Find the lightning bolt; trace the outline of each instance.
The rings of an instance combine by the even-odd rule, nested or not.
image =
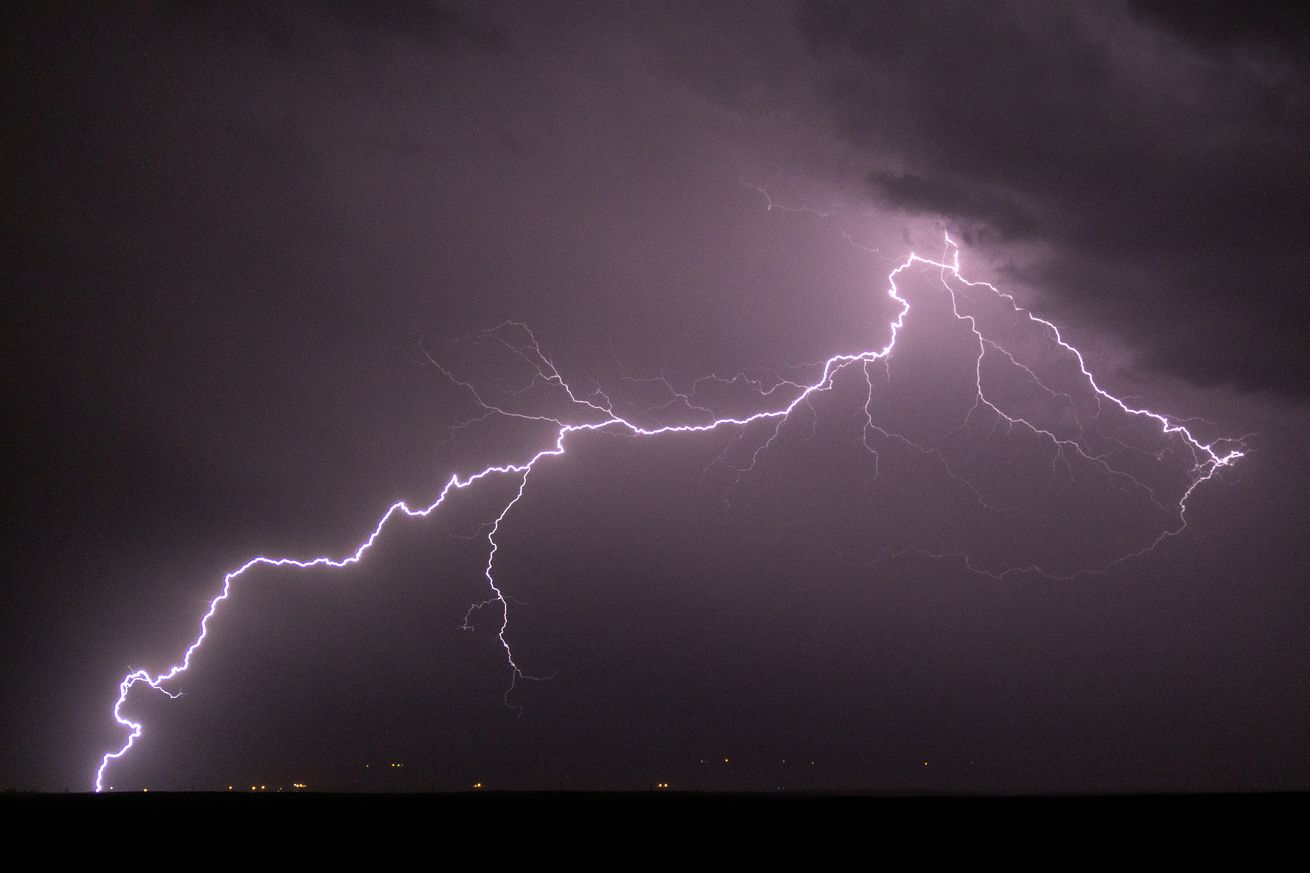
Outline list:
[[[485,531],[489,549],[484,573],[490,596],[469,608],[465,628],[475,611],[490,607],[499,613],[498,637],[511,675],[510,691],[519,680],[535,678],[522,671],[506,638],[510,604],[494,577],[502,523],[525,493],[530,476],[542,461],[565,454],[571,438],[591,433],[608,433],[647,439],[733,429],[735,442],[755,423],[768,424],[769,435],[738,474],[752,468],[769,448],[798,407],[810,405],[815,396],[832,389],[839,374],[855,367],[867,387],[861,443],[872,454],[876,473],[879,455],[874,440],[893,441],[935,458],[951,478],[967,487],[986,511],[1005,512],[1006,508],[988,503],[975,485],[954,469],[950,457],[939,446],[925,445],[888,430],[875,422],[874,375],[880,368],[890,380],[890,359],[912,307],[898,290],[896,277],[917,264],[938,270],[955,319],[967,325],[978,347],[974,368],[975,400],[959,430],[969,428],[978,417],[991,417],[989,436],[1000,430],[1025,430],[1052,446],[1052,470],[1074,458],[1143,491],[1157,506],[1169,509],[1175,521],[1143,546],[1097,567],[1071,574],[1096,573],[1149,551],[1186,528],[1188,502],[1195,490],[1245,455],[1244,438],[1204,441],[1195,436],[1184,421],[1133,405],[1101,388],[1080,352],[1065,340],[1056,326],[1019,305],[1014,297],[985,282],[970,282],[960,275],[959,248],[948,236],[941,260],[911,254],[890,273],[887,293],[897,309],[882,348],[835,355],[813,365],[819,373],[808,381],[739,373],[731,377],[705,376],[680,390],[666,378],[623,381],[658,384],[670,395],[656,410],[683,412],[690,420],[654,425],[639,425],[636,413],[619,414],[614,401],[597,384],[585,393],[568,384],[527,326],[512,321],[479,335],[479,339],[499,344],[531,372],[528,384],[508,394],[515,399],[538,385],[564,394],[571,414],[567,417],[522,411],[492,398],[428,356],[441,374],[470,395],[482,412],[459,428],[496,415],[546,424],[555,430],[552,441],[525,457],[462,475],[453,473],[430,504],[416,508],[401,500],[389,506],[360,545],[344,555],[298,558],[255,556],[228,573],[200,619],[198,632],[175,663],[158,673],[136,668],[122,677],[112,709],[113,720],[127,732],[119,748],[103,753],[94,774],[95,791],[103,791],[109,766],[129,753],[143,736],[144,726],[123,711],[131,691],[140,684],[175,698],[181,694],[168,686],[189,669],[209,635],[210,623],[243,575],[255,568],[346,568],[360,562],[394,519],[431,517],[455,494],[488,479],[504,477],[518,486]],[[1100,415],[1108,409],[1148,425],[1191,458],[1186,484],[1177,500],[1164,502],[1154,488],[1112,464],[1108,452],[1096,452],[1086,437],[1082,414],[1068,391],[1048,386],[1023,357],[982,332],[975,294],[981,292],[1013,322],[1039,330],[1048,348],[1075,366]],[[1083,436],[1064,434],[1006,410],[986,395],[982,368],[990,361],[1012,368],[1053,400],[1067,404]],[[765,408],[746,414],[717,417],[701,394],[710,387],[744,386]],[[917,552],[937,559],[960,559],[968,569],[997,578],[1029,572],[1053,576],[1038,564],[995,570],[976,566],[967,554],[908,548],[892,554]],[[1133,448],[1098,432],[1127,451]]]

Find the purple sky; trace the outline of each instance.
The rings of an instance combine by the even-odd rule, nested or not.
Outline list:
[[[451,475],[544,447],[540,429],[497,418],[450,432],[480,411],[426,356],[493,392],[514,389],[522,364],[468,340],[512,318],[529,325],[560,371],[576,386],[594,380],[632,407],[660,405],[656,376],[684,388],[700,375],[815,372],[788,368],[881,346],[894,310],[887,274],[912,251],[939,258],[949,231],[960,242],[962,274],[997,284],[1061,327],[1108,391],[1183,418],[1208,439],[1254,433],[1239,467],[1197,491],[1190,528],[1152,553],[1101,574],[1058,580],[1024,573],[997,579],[898,548],[967,551],[987,570],[1038,562],[1060,577],[1124,554],[1170,522],[1111,478],[1060,467],[1039,439],[952,433],[968,412],[975,355],[933,272],[906,277],[922,318],[908,328],[888,373],[874,369],[880,423],[939,447],[988,501],[1022,507],[996,518],[913,450],[892,448],[875,476],[862,432],[867,383],[855,372],[796,414],[749,474],[737,475],[768,431],[682,440],[582,439],[542,470],[508,520],[497,561],[515,621],[514,646],[529,671],[552,677],[515,692],[521,716],[501,703],[508,677],[491,618],[459,631],[468,604],[486,597],[482,534],[513,491],[501,481],[427,523],[405,523],[347,574],[257,572],[214,626],[214,637],[176,702],[143,694],[131,699],[151,733],[115,775],[125,785],[197,787],[299,780],[330,787],[644,787],[664,779],[684,786],[1074,791],[1304,788],[1310,783],[1304,432],[1310,65],[1303,29],[1275,12],[1225,20],[1172,4],[279,4],[236,13],[205,5],[5,13],[7,551],[11,589],[0,611],[8,716],[3,723],[0,788],[86,788],[97,756],[121,740],[109,715],[115,684],[129,667],[164,668],[191,634],[224,571],[257,554],[340,554],[397,498],[425,506]],[[1099,439],[1136,441],[1133,462],[1166,504],[1177,499],[1179,458],[1150,436],[1099,420]],[[1015,370],[990,374],[1009,408],[1070,427],[1067,409],[1027,384]],[[1000,320],[991,321],[1051,384],[1070,377],[1064,363]],[[559,403],[538,386],[524,403]],[[405,761],[403,778],[370,769]]]

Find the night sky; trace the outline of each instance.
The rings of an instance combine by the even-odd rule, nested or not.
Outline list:
[[[1105,390],[1247,453],[1188,497],[1187,528],[1144,555],[1114,563],[1175,527],[1189,471],[1177,440],[1096,407],[1065,356],[982,287],[955,282],[965,313],[1000,342],[980,371],[996,404],[1107,456],[1109,471],[973,407],[977,344],[936,269],[919,264],[896,279],[913,312],[888,363],[847,369],[781,424],[636,438],[616,430],[569,435],[567,454],[542,460],[497,533],[496,577],[509,603],[507,638],[528,679],[514,683],[498,638],[499,605],[464,613],[487,596],[488,531],[520,481],[490,476],[427,520],[395,520],[357,568],[249,572],[219,611],[175,701],[138,687],[125,708],[146,734],[106,781],[117,789],[309,784],[318,789],[643,788],[1042,792],[1310,789],[1309,431],[1310,27],[1286,6],[1199,13],[1189,3],[460,3],[292,0],[234,8],[218,3],[39,4],[0,12],[3,55],[5,482],[0,789],[84,790],[125,733],[111,718],[118,681],[135,667],[161,671],[179,657],[226,573],[254,555],[341,556],[355,549],[394,500],[426,507],[450,477],[533,456],[555,440],[543,422],[489,414],[476,398],[529,415],[596,419],[536,372],[527,330],[573,388],[648,428],[777,406],[736,373],[781,394],[817,379],[828,356],[883,348],[896,312],[888,275],[910,255],[958,259],[965,279],[991,282],[1058,326]]]

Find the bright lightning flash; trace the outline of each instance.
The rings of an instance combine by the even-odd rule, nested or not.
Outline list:
[[[469,610],[492,606],[500,612],[499,637],[512,678],[510,689],[521,678],[531,678],[520,669],[506,636],[509,608],[493,572],[502,522],[524,494],[530,474],[542,460],[565,454],[571,436],[596,431],[646,438],[733,429],[740,433],[755,422],[773,422],[772,435],[752,454],[751,465],[770,444],[797,407],[832,389],[837,375],[851,367],[861,368],[867,385],[865,447],[870,433],[896,438],[920,451],[941,453],[888,432],[874,423],[872,365],[888,363],[912,306],[897,289],[897,275],[917,264],[938,268],[956,320],[967,323],[978,345],[975,369],[976,398],[968,416],[984,410],[1008,428],[1023,428],[1052,444],[1059,456],[1069,453],[1105,472],[1131,481],[1155,497],[1154,491],[1127,473],[1114,468],[1083,441],[1058,434],[1053,429],[1006,412],[983,392],[983,359],[991,354],[1003,358],[1052,396],[1066,396],[1048,386],[1000,342],[983,334],[975,315],[961,306],[959,285],[970,290],[983,289],[1014,318],[1040,331],[1049,349],[1074,363],[1097,407],[1149,423],[1190,458],[1187,482],[1179,497],[1167,506],[1175,521],[1139,549],[1081,573],[1094,573],[1149,551],[1187,526],[1187,504],[1194,490],[1245,455],[1242,440],[1222,439],[1204,443],[1181,422],[1153,410],[1136,408],[1101,388],[1087,367],[1082,354],[1064,340],[1056,326],[1019,306],[1013,297],[987,283],[967,281],[960,276],[958,247],[947,237],[947,253],[938,261],[912,254],[890,273],[888,294],[899,310],[889,326],[889,338],[882,348],[832,356],[820,365],[819,376],[809,383],[778,378],[770,385],[741,373],[729,381],[716,376],[704,379],[745,384],[769,407],[745,416],[718,417],[694,397],[699,381],[687,392],[676,392],[666,380],[657,380],[699,420],[645,427],[616,412],[612,400],[598,388],[587,394],[576,393],[546,356],[531,331],[516,322],[507,325],[528,339],[516,346],[495,331],[486,334],[502,343],[533,370],[533,382],[562,390],[576,419],[520,412],[485,400],[473,384],[460,379],[433,361],[443,374],[469,393],[484,411],[478,420],[496,415],[547,423],[555,428],[554,441],[524,459],[487,467],[465,475],[452,474],[431,504],[416,508],[401,500],[388,507],[364,541],[342,557],[320,556],[306,559],[256,556],[224,575],[222,586],[200,619],[198,632],[177,662],[158,674],[139,668],[122,677],[112,711],[114,720],[128,732],[121,746],[102,755],[93,777],[96,792],[103,790],[109,765],[128,754],[143,734],[143,726],[122,711],[134,686],[143,685],[177,698],[169,683],[188,670],[208,636],[210,620],[234,592],[234,583],[255,567],[344,568],[360,562],[395,517],[425,518],[440,509],[453,494],[492,477],[516,478],[519,486],[488,528],[489,551],[484,573],[491,596]],[[967,555],[923,553],[938,558],[962,558],[969,569],[995,577],[1027,572],[1049,575],[1041,566],[1014,567],[998,572],[976,568]],[[971,486],[947,467],[951,476]]]

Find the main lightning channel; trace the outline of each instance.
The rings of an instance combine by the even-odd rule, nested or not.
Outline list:
[[[472,383],[458,379],[437,363],[443,374],[470,392],[486,413],[551,423],[557,427],[553,443],[518,462],[490,466],[468,475],[452,474],[430,505],[416,508],[401,500],[388,506],[364,541],[343,557],[319,556],[307,559],[255,556],[224,575],[222,586],[201,617],[198,632],[178,661],[159,673],[135,668],[121,679],[112,709],[113,720],[128,732],[120,747],[102,754],[94,775],[94,791],[103,792],[108,768],[131,751],[144,733],[143,724],[123,712],[129,693],[140,684],[175,698],[180,695],[166,687],[188,669],[209,635],[210,623],[221,605],[232,596],[235,582],[256,567],[307,569],[317,567],[340,569],[359,563],[373,547],[389,523],[398,516],[425,518],[437,511],[454,492],[470,488],[485,478],[504,476],[519,476],[518,487],[490,526],[487,538],[490,547],[484,574],[491,596],[469,610],[492,606],[500,609],[499,639],[512,675],[511,690],[520,678],[531,678],[520,669],[505,635],[509,622],[509,603],[495,580],[494,563],[500,544],[496,538],[508,513],[522,499],[530,473],[542,459],[564,455],[569,435],[585,432],[618,432],[640,437],[703,433],[725,428],[743,429],[759,421],[775,421],[774,436],[795,409],[818,393],[830,390],[838,373],[858,363],[869,381],[868,366],[889,359],[912,306],[898,291],[896,277],[916,264],[939,268],[957,320],[969,322],[978,343],[976,408],[985,407],[1012,426],[1017,424],[1053,441],[1059,450],[1069,449],[1111,473],[1118,473],[1076,443],[1019,417],[1010,416],[986,398],[982,388],[981,361],[989,346],[1009,355],[980,332],[973,316],[960,313],[954,289],[945,281],[948,274],[970,287],[984,287],[1008,302],[1014,311],[1042,328],[1059,348],[1072,355],[1097,397],[1118,407],[1124,414],[1156,421],[1162,434],[1184,440],[1195,460],[1190,483],[1175,506],[1178,522],[1143,549],[1113,560],[1112,564],[1142,554],[1185,528],[1187,503],[1195,489],[1243,456],[1241,448],[1219,449],[1217,444],[1233,440],[1200,441],[1183,423],[1148,409],[1136,409],[1103,389],[1090,372],[1081,353],[1065,341],[1056,326],[1019,306],[1013,297],[985,282],[971,282],[960,277],[958,247],[947,237],[947,255],[940,261],[912,254],[889,274],[888,294],[899,309],[889,325],[889,339],[882,348],[827,358],[817,379],[809,383],[781,380],[758,395],[771,398],[785,387],[797,391],[786,403],[745,416],[713,418],[709,421],[644,427],[615,412],[613,403],[601,392],[579,396],[544,354],[530,331],[520,325],[530,339],[525,347],[499,340],[536,370],[535,379],[561,387],[575,408],[585,411],[582,420],[574,421],[507,410],[484,400]],[[1023,571],[1042,572],[1040,567],[1020,567],[991,576]],[[685,397],[689,409],[714,415]],[[963,557],[968,568],[976,571],[967,556],[931,555],[935,557]],[[867,402],[864,410],[874,428]]]

